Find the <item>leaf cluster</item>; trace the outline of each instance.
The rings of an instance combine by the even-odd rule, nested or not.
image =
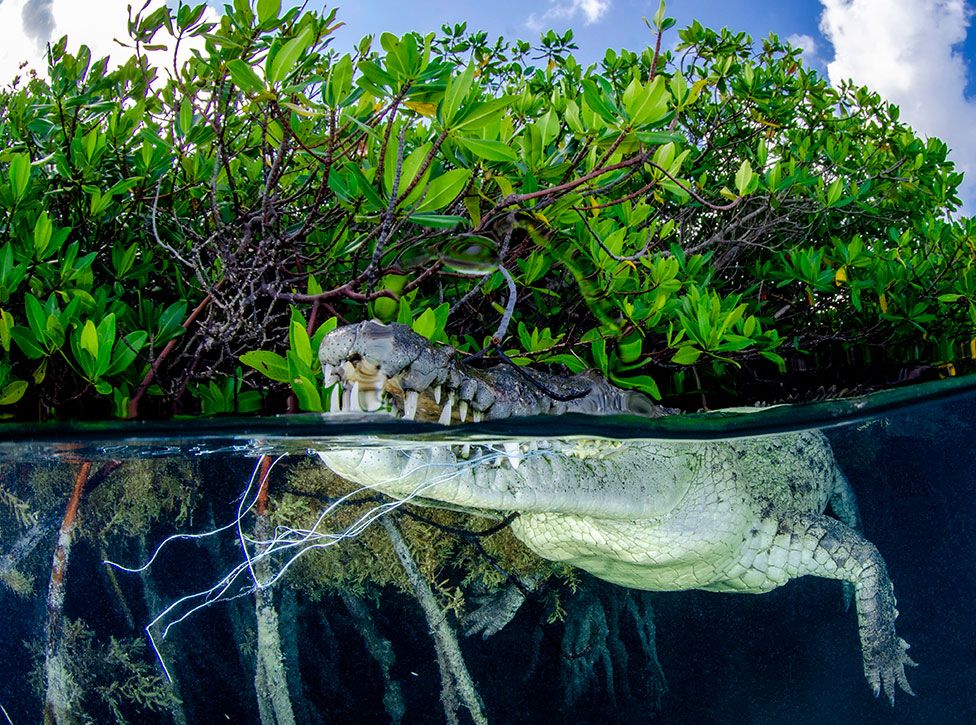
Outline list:
[[[424,334],[472,352],[486,346],[510,302],[515,308],[504,350],[518,362],[598,369],[618,383],[658,396],[734,387],[745,371],[774,379],[789,367],[846,359],[850,375],[871,357],[890,364],[945,363],[976,355],[976,285],[972,220],[958,217],[960,176],[940,139],[921,139],[899,119],[898,109],[864,87],[828,85],[788,43],[693,24],[679,33],[675,51],[660,42],[673,23],[662,7],[649,23],[654,44],[639,52],[608,50],[602,61],[585,69],[574,59],[572,34],[546,33],[538,44],[489,38],[460,24],[437,33],[369,36],[347,55],[330,49],[337,14],[283,9],[278,2],[237,0],[213,23],[200,5],[160,9],[129,23],[136,55],[117,70],[58,44],[51,51],[48,81],[34,76],[2,93],[0,173],[0,402],[24,415],[75,415],[83,400],[103,414],[145,415],[144,395],[154,396],[154,411],[250,412],[262,405],[320,410],[326,405],[312,352],[325,326],[371,318],[405,322]],[[152,67],[144,50],[197,42],[189,60],[168,70]]]

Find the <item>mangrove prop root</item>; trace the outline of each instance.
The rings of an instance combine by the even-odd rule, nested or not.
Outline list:
[[[63,725],[74,721],[72,711],[80,693],[70,674],[64,647],[64,613],[65,581],[81,498],[91,470],[91,462],[82,462],[76,477],[74,488],[67,504],[54,553],[47,602],[47,642],[45,658],[46,691],[43,717],[45,724]]]
[[[367,607],[362,599],[343,590],[341,597],[348,611],[355,621],[358,631],[363,638],[367,650],[380,667],[384,685],[384,707],[394,725],[401,722],[405,714],[405,706],[400,683],[390,675],[396,659],[392,643],[380,633]]]
[[[258,586],[255,590],[255,600],[257,631],[257,652],[255,672],[255,686],[262,725],[295,725],[295,718],[289,692],[280,637],[279,618],[271,587]],[[267,511],[268,483],[271,461],[270,456],[263,456],[260,462],[260,481],[256,507],[255,537],[256,541],[269,541],[272,533]],[[271,577],[269,561],[265,556],[254,561],[254,572],[258,581],[268,581]]]
[[[168,681],[171,689],[175,695],[170,710],[174,725],[188,725],[188,720],[184,708],[180,672],[182,668],[179,664],[181,660],[179,648],[173,646],[170,640],[162,640],[156,645],[161,655],[157,660],[160,672]],[[162,611],[165,607],[163,600],[148,569],[139,573],[142,586],[143,598],[146,606],[146,610],[150,612]],[[139,557],[143,562],[149,559],[144,533],[138,540]],[[163,658],[172,663],[168,672],[162,665]]]
[[[390,516],[380,519],[383,526],[425,616],[433,638],[442,677],[442,699],[448,721],[455,723],[459,700],[467,708],[473,721],[478,724],[488,722],[481,699],[464,661],[458,640],[428,583],[419,570],[402,535]]]
[[[313,714],[316,710],[306,697],[300,665],[300,641],[303,637],[299,630],[299,604],[292,589],[284,588],[278,602],[279,628],[288,685],[296,721],[300,723],[309,723],[314,721]]]

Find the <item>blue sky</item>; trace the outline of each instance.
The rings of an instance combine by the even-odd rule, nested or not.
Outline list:
[[[805,48],[806,59],[836,85],[848,77],[868,86],[901,107],[901,117],[921,134],[942,137],[952,149],[952,157],[968,177],[963,189],[966,213],[976,213],[976,88],[976,33],[970,32],[974,0],[671,0],[668,10],[681,27],[696,19],[708,26],[744,30],[757,39],[773,32]],[[512,38],[536,39],[541,28],[574,29],[579,49],[576,57],[585,64],[599,59],[607,47],[640,49],[653,40],[640,18],[654,14],[658,0],[380,0],[345,0],[337,17],[348,24],[337,33],[336,47],[350,49],[366,33],[438,30],[442,24],[467,21],[469,29]],[[128,53],[113,40],[126,37],[126,7],[144,0],[0,0],[0,85],[14,78],[22,61],[28,61],[43,73],[45,44],[67,33],[71,47],[87,43],[97,56],[109,54],[118,62]],[[165,2],[173,5],[177,0],[149,0],[149,11]],[[225,0],[209,0],[216,17]],[[323,0],[308,0],[309,8],[322,9]],[[664,42],[675,43],[676,29]]]
[[[972,5],[963,0],[685,0],[671,0],[667,13],[677,19],[679,28],[696,19],[706,25],[746,31],[756,39],[773,32],[804,47],[807,61],[836,84],[848,77],[868,86],[902,107],[902,117],[921,134],[939,136],[949,144],[954,159],[969,177],[962,191],[967,214],[976,212],[976,102],[972,99],[976,64],[976,33],[971,32]],[[348,24],[337,34],[337,47],[349,47],[367,33],[439,30],[441,23],[467,21],[469,30],[487,30],[489,35],[534,40],[540,27],[573,28],[578,46],[577,57],[583,64],[599,59],[607,47],[637,49],[651,43],[651,35],[640,18],[654,14],[658,0],[440,0],[408,3],[385,0],[359,0],[340,7],[339,18]],[[675,43],[676,30],[664,42]]]
[[[488,2],[469,0],[440,0],[410,3],[392,2],[388,0],[358,0],[339,6],[338,18],[348,23],[339,36],[344,43],[349,43],[368,33],[438,30],[442,23],[467,21],[469,30],[487,30],[492,37],[499,35],[533,40],[539,36],[533,29],[532,17],[557,30],[573,29],[580,49],[576,54],[580,61],[596,61],[607,47],[636,49],[648,45],[652,37],[640,18],[653,15],[658,5],[647,0],[612,0],[598,19],[588,23],[583,9],[570,16],[543,20],[547,10],[562,6],[570,7],[571,3],[557,4],[542,0],[495,0]],[[713,27],[728,26],[733,29],[744,30],[757,37],[773,32],[786,36],[793,34],[817,35],[817,23],[822,9],[819,0],[800,0],[793,2],[761,0],[718,2],[706,0],[680,0],[669,3],[668,14],[676,18],[681,28],[695,19]],[[313,0],[309,6],[324,5]],[[676,38],[676,31],[671,31],[672,40]]]

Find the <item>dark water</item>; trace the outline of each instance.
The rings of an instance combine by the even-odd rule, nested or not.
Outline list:
[[[392,421],[308,418],[61,428],[7,428],[0,437],[0,722],[39,722],[51,693],[45,675],[56,661],[67,674],[67,722],[262,722],[270,722],[267,677],[255,686],[259,641],[251,576],[240,540],[258,553],[257,463],[264,454],[277,461],[269,474],[266,519],[285,546],[254,574],[263,582],[287,568],[266,594],[278,618],[279,658],[294,722],[443,722],[442,673],[428,623],[379,518],[390,500],[337,483],[309,451],[332,447],[452,445],[567,438],[726,438],[821,427],[857,495],[866,535],[886,560],[899,604],[898,629],[919,665],[908,673],[916,698],[899,691],[894,708],[873,697],[862,672],[855,613],[845,610],[840,583],[806,576],[763,595],[699,592],[639,592],[605,583],[581,572],[557,571],[529,553],[505,531],[477,539],[463,532],[491,530],[495,521],[416,505],[399,507],[391,514],[458,637],[467,669],[490,722],[839,723],[970,723],[976,720],[976,399],[973,380],[957,380],[860,399],[736,416],[637,421],[633,419],[548,418],[451,429]],[[478,595],[504,584],[509,575],[546,581],[531,592],[510,623],[492,637],[463,636],[457,615],[475,608]],[[63,566],[63,611],[48,603],[59,531],[83,462],[90,462]],[[137,568],[175,533],[195,536],[167,541],[147,569],[135,574],[105,565],[105,559]],[[163,628],[209,599],[216,600],[194,611],[162,635]],[[143,631],[149,623],[160,658]],[[471,721],[462,703],[457,721]]]

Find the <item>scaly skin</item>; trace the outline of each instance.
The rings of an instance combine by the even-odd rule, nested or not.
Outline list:
[[[882,691],[893,704],[896,686],[911,694],[904,667],[914,664],[907,655],[908,645],[895,633],[895,599],[883,558],[861,534],[855,499],[822,433],[805,432],[727,441],[548,442],[546,447],[477,447],[475,455],[458,444],[407,448],[387,447],[323,451],[318,455],[338,475],[401,499],[419,497],[479,511],[520,512],[511,525],[513,533],[541,557],[574,565],[610,582],[639,589],[766,592],[802,575],[841,579],[854,587],[865,675],[876,695]],[[348,407],[367,407],[352,402],[351,390],[371,401],[388,400],[398,412],[450,422],[466,415],[448,406],[449,400],[480,418],[576,411],[595,413],[635,412],[660,416],[664,411],[640,396],[620,390],[598,378],[532,374],[557,394],[589,391],[574,400],[558,403],[506,367],[482,371],[463,368],[449,347],[436,348],[404,326],[364,323],[339,329],[324,338],[320,353],[328,381],[340,379]],[[828,504],[838,519],[823,515]]]

